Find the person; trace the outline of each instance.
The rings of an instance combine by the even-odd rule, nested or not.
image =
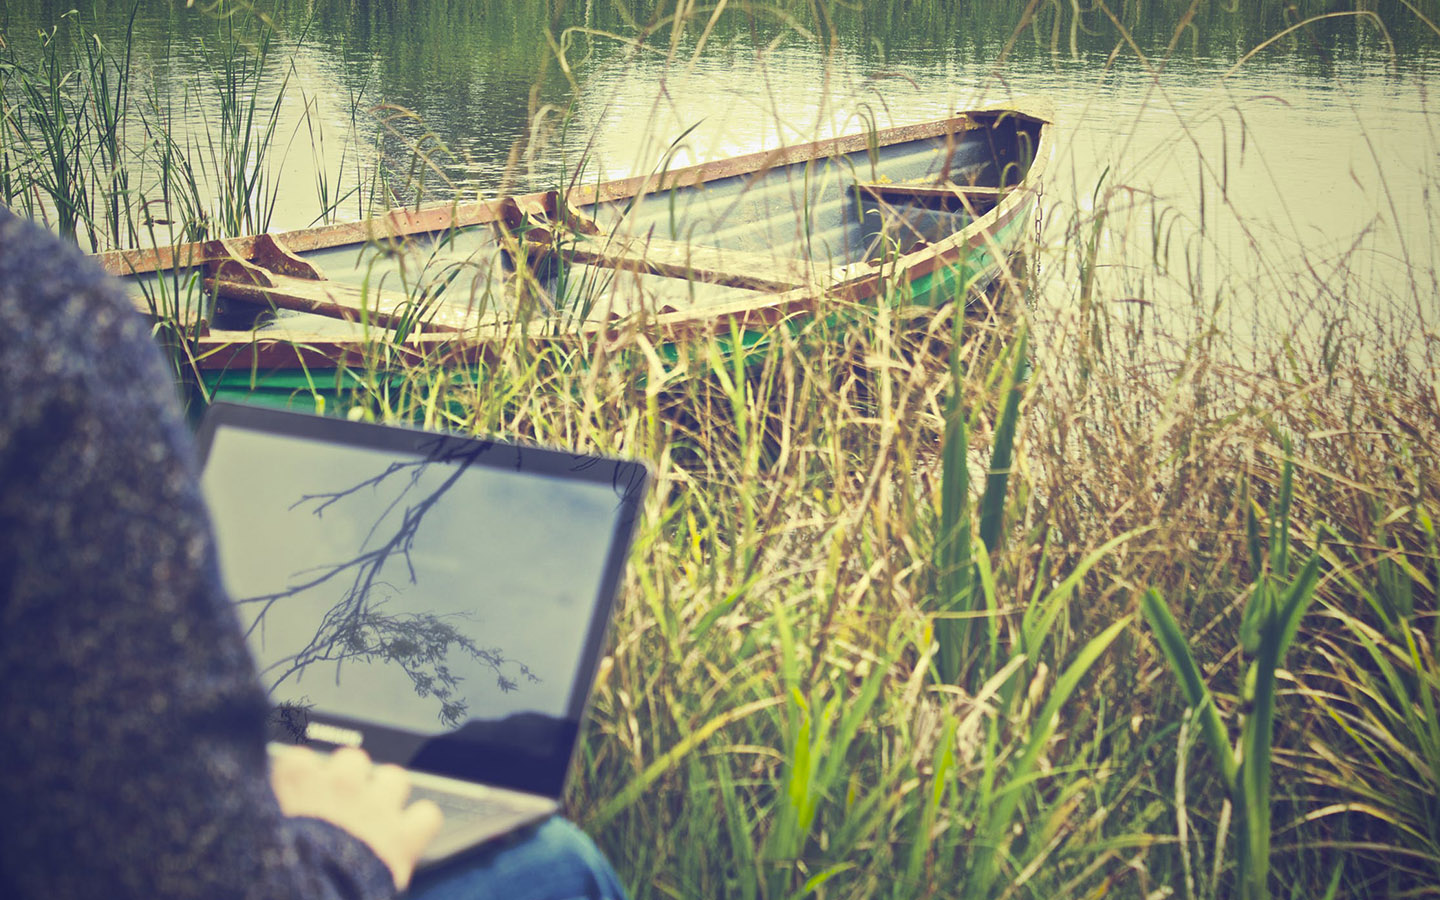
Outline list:
[[[440,826],[440,812],[428,803],[407,803],[408,782],[399,768],[375,765],[359,751],[286,753],[269,764],[264,739],[265,697],[222,585],[191,442],[161,356],[121,290],[77,250],[0,207],[0,597],[0,896],[13,900],[72,898],[376,898],[405,889],[424,845]],[[416,882],[407,896],[425,900],[498,896],[508,899],[623,898],[624,892],[607,860],[574,825],[557,819]]]

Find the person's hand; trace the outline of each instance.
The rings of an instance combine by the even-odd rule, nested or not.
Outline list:
[[[366,843],[391,870],[398,890],[404,890],[424,849],[441,828],[442,814],[435,804],[426,800],[407,805],[410,789],[408,774],[396,765],[374,765],[363,751],[344,747],[328,755],[297,747],[288,747],[271,757],[271,782],[282,812],[289,816],[315,817],[332,823]]]

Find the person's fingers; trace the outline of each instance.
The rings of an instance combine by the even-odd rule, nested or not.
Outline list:
[[[398,890],[404,891],[408,886],[416,864],[424,849],[439,832],[443,819],[440,809],[431,801],[421,800],[401,810],[394,824],[396,829],[392,832],[395,841],[394,852],[382,857],[390,868]]]
[[[287,789],[304,783],[313,779],[320,770],[323,759],[320,755],[306,748],[288,747],[271,756],[269,771],[271,783],[277,794],[282,800],[291,796],[293,792]]]
[[[398,888],[403,889],[408,883],[416,861],[440,829],[443,817],[437,805],[425,800],[406,806],[411,787],[408,773],[394,765],[375,765],[363,751],[347,748],[325,755],[304,751],[277,754],[272,765],[272,781],[282,811],[289,815],[310,815],[332,822],[368,844],[391,870]]]
[[[270,759],[271,768],[283,771],[312,771],[320,765],[324,758],[322,755],[308,748],[288,745],[278,747],[271,752]]]
[[[398,806],[402,805],[409,796],[411,788],[409,775],[401,767],[391,764],[375,766],[372,773],[371,780],[375,790],[382,797]]]
[[[411,842],[410,846],[416,859],[441,830],[441,825],[445,825],[445,814],[431,801],[415,801],[400,812],[400,826]]]
[[[335,766],[349,767],[368,768],[371,764],[368,754],[362,749],[351,747],[341,747],[330,753],[329,758]]]
[[[443,814],[439,806],[429,800],[419,800],[404,809],[402,819],[409,833],[418,839],[420,847],[426,845],[438,834],[443,823]]]
[[[364,751],[354,748],[339,748],[329,756],[329,766],[331,777],[339,783],[351,788],[357,788],[370,779],[373,767],[369,757]]]

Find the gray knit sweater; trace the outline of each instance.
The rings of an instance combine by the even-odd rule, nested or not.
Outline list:
[[[324,822],[283,817],[268,786],[263,735],[264,698],[220,581],[189,435],[180,417],[164,366],[142,320],[95,265],[45,232],[0,209],[0,631],[0,898],[7,900],[348,897],[388,896],[394,892],[388,871],[363,844]]]

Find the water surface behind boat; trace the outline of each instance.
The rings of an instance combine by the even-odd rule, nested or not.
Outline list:
[[[1181,330],[1197,299],[1234,294],[1225,317],[1236,335],[1293,334],[1301,295],[1320,316],[1369,316],[1376,302],[1434,306],[1435,287],[1418,273],[1434,272],[1433,206],[1421,187],[1436,180],[1437,144],[1425,92],[1436,83],[1437,39],[1398,3],[1378,4],[1384,34],[1364,15],[1336,15],[1296,30],[1241,63],[1242,56],[1294,24],[1277,11],[1208,4],[1162,66],[1179,15],[1121,13],[1137,44],[1129,48],[1099,12],[1079,17],[1044,3],[1037,20],[1017,32],[1026,2],[869,4],[817,24],[808,4],[788,3],[691,18],[683,29],[653,27],[622,3],[549,4],[535,0],[458,4],[429,0],[399,4],[318,2],[265,4],[281,34],[265,75],[267,97],[285,85],[274,166],[274,230],[312,225],[327,196],[347,218],[384,199],[375,189],[380,171],[398,201],[549,187],[713,159],[818,136],[932,119],[979,102],[1040,93],[1056,101],[1059,153],[1047,179],[1045,235],[1052,246],[1052,300],[1073,303],[1078,245],[1096,237],[1100,259],[1140,309],[1156,303]],[[215,19],[177,5],[151,3],[135,17],[135,67],[154,104],[168,108],[177,141],[198,146],[217,121],[214,58],[223,33]],[[33,0],[8,3],[8,38],[23,55],[26,34],[58,20],[68,5]],[[128,6],[99,4],[98,27],[115,44],[127,21]],[[1103,225],[1088,217],[1096,202],[1107,211]],[[1365,287],[1364,298],[1337,285]]]

